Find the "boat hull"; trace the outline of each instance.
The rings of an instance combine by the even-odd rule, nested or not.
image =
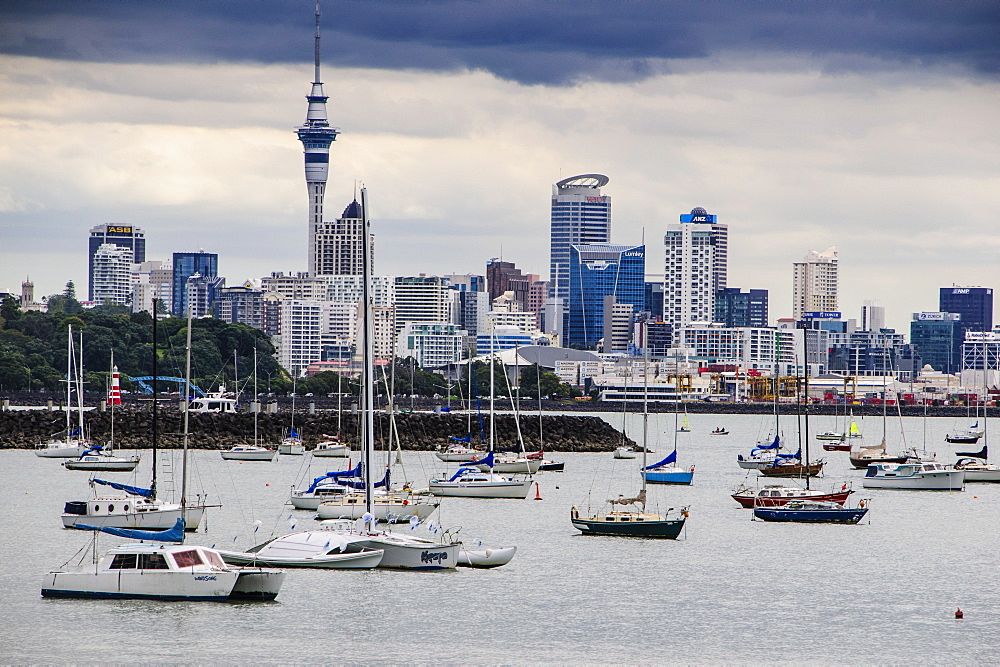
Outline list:
[[[856,458],[852,456],[850,460],[851,465],[856,469],[867,469],[872,464],[885,463],[900,464],[905,463],[911,458],[907,456],[872,458]]]
[[[221,457],[226,460],[253,461],[272,461],[276,453],[274,450],[233,452],[224,449],[221,453]]]
[[[351,452],[349,446],[345,445],[337,446],[326,447],[321,449],[317,448],[312,451],[314,457],[346,458],[350,457]]]
[[[219,550],[220,554],[227,563],[238,565],[251,565],[271,567],[294,568],[339,569],[371,569],[377,567],[382,559],[383,551],[375,549],[369,549],[362,552],[318,555],[311,557],[262,557],[255,553],[233,552]]]
[[[90,526],[149,530],[167,530],[173,527],[179,518],[184,518],[186,531],[195,531],[199,526],[206,508],[202,506],[189,506],[183,511],[178,507],[174,508],[137,511],[133,502],[126,499],[100,499],[96,501],[87,501],[87,514],[64,513],[61,518],[65,528],[79,528],[78,524]],[[99,506],[97,512],[89,513],[95,505]]]
[[[456,497],[525,499],[528,494],[532,484],[529,479],[523,481],[501,482],[493,482],[486,484],[462,484],[454,482],[438,481],[432,481],[428,487],[431,494],[435,496]]]
[[[305,454],[305,449],[304,445],[298,444],[279,444],[277,448],[277,453],[280,455],[284,455],[301,456]]]
[[[136,457],[135,459],[122,460],[116,461],[90,461],[68,460],[63,463],[66,468],[70,470],[101,471],[110,471],[129,472],[134,470],[137,466],[140,458]]]
[[[571,519],[572,525],[584,534],[589,535],[675,539],[679,536],[683,529],[686,519],[634,522],[609,522],[597,520],[578,518]]]
[[[272,601],[276,598],[286,576],[285,572],[274,570],[265,570],[255,567],[237,569],[238,579],[229,596],[228,601]]]
[[[823,444],[823,449],[826,451],[851,451],[852,447],[849,443],[837,442],[839,443],[827,443]]]
[[[39,446],[35,451],[36,456],[46,458],[70,458],[75,459],[79,457],[92,446],[86,443],[77,445],[65,445],[61,444],[48,446],[44,445]]]
[[[374,518],[382,522],[403,523],[415,516],[421,520],[427,518],[440,504],[423,501],[416,502],[409,500],[386,503],[376,499],[373,504],[372,511]],[[360,519],[366,514],[365,504],[362,498],[361,502],[354,502],[325,501],[317,505],[317,519]]]
[[[982,436],[947,435],[945,439],[947,443],[958,444],[977,444],[981,437]]]
[[[888,489],[931,490],[938,490],[959,491],[964,489],[965,472],[960,470],[948,470],[925,472],[910,476],[867,476],[862,479],[863,488]]]
[[[90,568],[86,570],[51,572],[45,576],[41,592],[43,597],[101,598],[217,601],[227,601],[240,575],[234,571],[214,571],[209,574],[203,571],[183,572],[171,570],[130,570],[103,571]]]
[[[558,472],[564,472],[565,462],[542,462],[538,469],[539,471]]]
[[[842,505],[853,491],[847,490],[842,492],[812,494],[806,493],[797,495],[781,496],[759,496],[751,494],[734,494],[730,496],[744,508],[765,507],[780,507],[792,501],[811,500],[811,501],[832,502]]]
[[[803,464],[783,465],[782,466],[761,468],[760,472],[764,477],[781,478],[789,478],[807,476],[817,476],[822,470],[824,463],[817,463],[807,466]]]
[[[652,470],[643,472],[646,482],[660,484],[691,485],[693,481],[694,470],[687,470],[678,469],[676,470],[658,471]]]
[[[388,534],[383,536],[374,536],[359,543],[369,548],[384,550],[384,555],[378,566],[380,568],[414,570],[432,570],[455,569],[458,563],[458,558],[461,545],[456,543],[450,544],[441,544]]]
[[[480,451],[458,452],[446,452],[436,452],[437,458],[445,462],[470,462],[476,460],[486,453]]]
[[[500,547],[498,548],[460,549],[457,566],[485,569],[497,567],[507,564],[515,555],[517,547]]]
[[[499,461],[494,463],[493,467],[486,465],[478,465],[479,470],[485,473],[490,472],[512,474],[510,473],[535,474],[539,469],[542,462],[538,460],[524,459],[520,460],[505,462]]]
[[[797,509],[790,509],[778,507],[756,507],[753,511],[755,518],[770,522],[832,523],[856,524],[864,517],[868,510],[867,508],[851,509],[815,509],[811,510]]]

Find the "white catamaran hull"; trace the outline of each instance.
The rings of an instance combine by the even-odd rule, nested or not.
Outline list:
[[[457,567],[461,545],[457,543],[442,544],[420,539],[388,533],[370,537],[361,543],[370,548],[384,550],[384,555],[378,567],[383,568],[420,570],[453,569]]]

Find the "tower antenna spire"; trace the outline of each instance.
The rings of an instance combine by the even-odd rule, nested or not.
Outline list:
[[[320,74],[320,42],[321,36],[320,27],[321,13],[319,0],[317,0],[315,10],[315,34],[314,57],[314,83],[321,83]]]

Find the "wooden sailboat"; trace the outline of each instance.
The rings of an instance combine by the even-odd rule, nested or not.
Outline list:
[[[672,539],[676,539],[683,530],[688,514],[688,506],[677,509],[670,508],[663,514],[647,511],[647,480],[643,474],[641,489],[635,497],[626,497],[622,495],[607,501],[607,508],[600,512],[594,512],[588,507],[584,514],[574,505],[571,509],[570,516],[572,525],[585,534]],[[646,456],[648,440],[648,372],[644,394],[642,449],[643,468],[646,468]]]

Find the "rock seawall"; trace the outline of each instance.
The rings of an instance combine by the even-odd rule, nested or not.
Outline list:
[[[594,452],[610,451],[623,444],[623,434],[597,416],[554,415],[542,417],[545,451]],[[394,416],[401,446],[404,450],[431,450],[454,443],[449,436],[464,437],[467,432],[468,415],[421,413],[405,413]],[[240,443],[252,443],[254,436],[254,416],[246,413],[231,415],[191,413],[189,446],[200,449],[224,449]],[[64,413],[42,410],[0,412],[0,449],[31,449],[65,427]],[[116,446],[125,449],[149,449],[152,444],[152,414],[148,411],[116,410],[114,427]],[[337,414],[295,414],[295,428],[309,447],[337,432]],[[291,422],[291,413],[259,414],[257,424],[260,444],[275,444],[287,435]],[[159,447],[178,448],[182,446],[183,414],[174,410],[163,410],[158,415]],[[503,450],[518,448],[517,430],[514,415],[497,415],[495,419],[496,449]],[[89,412],[85,421],[89,437],[94,444],[106,442],[111,436],[111,413]],[[535,451],[541,448],[537,415],[520,417],[520,427],[526,450]],[[359,449],[357,416],[345,414],[341,422],[341,441]],[[381,448],[389,433],[389,417],[384,414],[375,414],[376,441]],[[473,418],[473,443],[478,443],[478,422]],[[624,445],[636,446],[631,440],[625,438]]]

